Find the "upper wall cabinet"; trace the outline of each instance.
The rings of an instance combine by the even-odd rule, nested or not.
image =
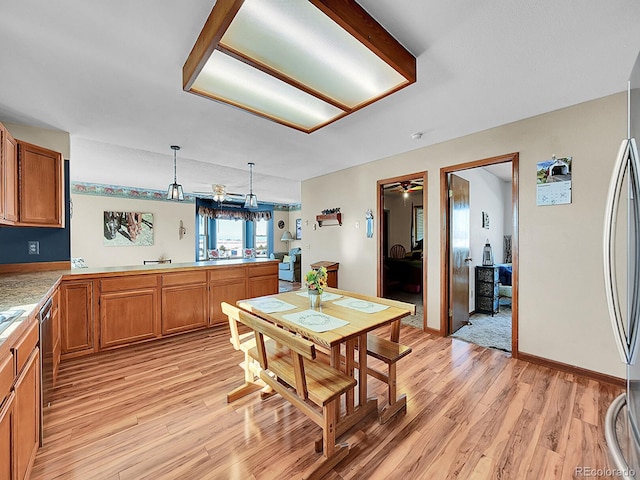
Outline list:
[[[41,147],[18,140],[19,191],[19,223],[26,226],[63,227],[63,199],[64,195],[63,184],[63,163],[61,154]]]
[[[15,224],[18,220],[18,165],[17,142],[0,122],[0,223],[9,224]]]
[[[54,227],[62,228],[64,224],[64,184],[63,159],[60,153],[21,141],[16,141],[6,128],[0,122],[0,224],[19,226]]]

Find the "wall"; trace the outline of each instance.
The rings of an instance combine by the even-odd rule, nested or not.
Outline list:
[[[154,260],[162,257],[171,259],[173,263],[190,262],[195,261],[196,250],[195,229],[195,203],[158,201],[72,194],[73,208],[73,216],[71,220],[71,257],[82,257],[89,267],[140,265],[145,260]],[[103,211],[123,211],[149,213],[154,213],[154,246],[103,246]],[[180,241],[178,231],[181,219],[187,232]]]
[[[391,157],[305,181],[302,185],[302,219],[313,227],[317,213],[330,205],[342,207],[343,227],[306,228],[303,244],[303,266],[318,260],[340,261],[340,287],[374,295],[377,288],[377,257],[378,231],[373,239],[366,238],[366,230],[354,228],[356,221],[362,222],[367,208],[372,208],[378,223],[376,181],[409,174],[424,170],[428,171],[426,218],[429,224],[425,236],[427,247],[427,321],[430,328],[440,329],[440,239],[442,226],[440,207],[440,168],[519,151],[520,164],[519,199],[519,351],[622,378],[625,369],[619,359],[608,319],[602,271],[602,234],[605,199],[616,153],[626,130],[626,96],[618,94]],[[536,207],[535,163],[553,156],[573,156],[573,204]],[[331,192],[330,203],[325,192]]]
[[[69,197],[69,133],[44,129],[2,122],[14,138],[62,153],[64,160],[64,177],[65,191],[64,196],[65,228],[18,227],[0,226],[0,264],[29,263],[69,261],[70,257],[70,242]],[[27,241],[40,241],[40,255],[28,255]]]

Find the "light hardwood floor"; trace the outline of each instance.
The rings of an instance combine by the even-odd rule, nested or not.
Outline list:
[[[317,458],[312,445],[321,430],[278,395],[262,401],[257,393],[228,405],[224,395],[242,382],[241,353],[232,349],[226,327],[198,332],[63,363],[45,431],[46,440],[36,459],[31,479],[294,479]],[[433,336],[403,324],[400,339],[413,348],[413,353],[399,363],[399,391],[408,395],[408,413],[382,426],[372,417],[344,437],[352,446],[351,453],[326,478],[331,480],[383,478],[396,479],[573,479],[576,466],[603,468],[610,466],[603,434],[604,415],[610,402],[621,392],[620,388],[516,360],[504,353],[451,339]],[[375,379],[368,384],[384,405],[385,387]]]

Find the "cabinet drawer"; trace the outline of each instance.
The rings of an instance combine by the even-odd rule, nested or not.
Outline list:
[[[267,264],[261,265],[253,265],[249,267],[249,276],[252,277],[271,275],[278,275],[278,264],[279,263],[275,262]]]
[[[246,268],[243,266],[239,266],[235,267],[228,267],[216,268],[209,271],[209,281],[223,280],[232,279],[240,279],[245,278],[246,274]]]
[[[32,326],[27,331],[17,342],[14,347],[14,353],[16,365],[16,374],[19,375],[28,359],[31,353],[37,345],[39,335],[38,328],[38,322],[33,322]]]
[[[157,275],[132,275],[134,276],[116,277],[101,280],[101,292],[107,292],[142,289],[147,288],[156,288],[158,284],[157,279]]]
[[[14,361],[13,352],[10,352],[0,360],[0,405],[9,393],[11,387],[13,383],[15,377],[14,368]]]
[[[477,295],[484,296],[498,296],[498,286],[497,284],[482,282],[477,282]]]
[[[477,279],[480,281],[489,282],[493,282],[498,280],[498,269],[493,267],[477,267],[476,271]]]
[[[493,299],[488,297],[477,297],[477,310],[485,311],[488,312],[497,311],[497,298]]]
[[[192,284],[201,283],[207,283],[207,271],[188,271],[190,272],[185,272],[165,274],[162,277],[162,282],[163,286],[171,286]]]

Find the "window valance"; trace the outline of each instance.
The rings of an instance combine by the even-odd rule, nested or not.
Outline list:
[[[247,221],[270,220],[272,217],[272,211],[251,211],[239,208],[223,207],[214,208],[200,205],[198,208],[198,214],[202,216],[217,219],[222,219],[243,220]]]

